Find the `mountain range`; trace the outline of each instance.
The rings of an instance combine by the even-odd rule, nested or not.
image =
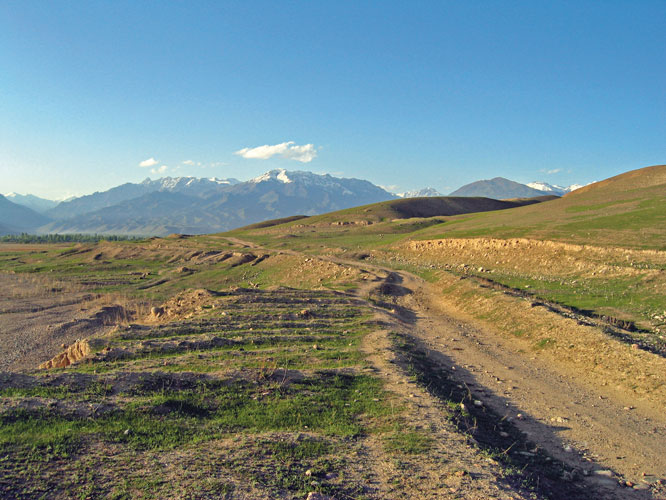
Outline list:
[[[60,201],[51,200],[39,197],[31,194],[23,195],[15,193],[9,193],[5,195],[8,200],[16,204],[27,207],[36,212],[43,213],[57,206]]]
[[[0,198],[0,234],[31,233],[82,233],[148,235],[162,236],[173,233],[199,234],[223,231],[258,222],[295,215],[313,215],[398,198],[443,196],[432,187],[396,195],[367,181],[350,178],[340,178],[308,172],[277,169],[245,182],[233,179],[182,177],[167,177],[155,180],[147,179],[140,183],[126,183],[103,192],[98,192],[58,203],[31,195],[11,194]],[[451,196],[469,196],[499,199],[522,198],[565,194],[569,189],[542,183],[533,183],[529,186],[499,178],[471,183],[453,192]]]

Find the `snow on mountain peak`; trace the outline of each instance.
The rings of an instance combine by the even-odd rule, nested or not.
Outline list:
[[[564,187],[550,184],[545,182],[536,181],[527,184],[528,187],[542,191],[549,192],[555,192],[564,191],[567,189]]]
[[[285,169],[276,169],[267,172],[261,175],[250,180],[249,182],[258,183],[275,179],[283,183],[287,184],[293,181],[289,178]]]
[[[526,184],[532,188],[559,196],[566,194],[583,186],[579,184],[574,184],[564,187],[565,186],[554,185],[544,182],[538,181],[537,181]]]
[[[397,196],[404,198],[429,197],[438,197],[443,195],[435,189],[431,187],[427,187],[422,189],[409,191],[401,193],[397,193]]]
[[[280,171],[278,175],[277,174],[277,179],[281,181],[286,184],[286,183],[290,183],[293,181],[286,175],[286,171],[284,169],[280,169]]]

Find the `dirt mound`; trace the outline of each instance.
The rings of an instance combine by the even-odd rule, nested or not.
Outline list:
[[[90,345],[87,340],[82,340],[80,339],[70,346],[63,352],[46,362],[39,365],[39,369],[64,368],[88,356],[92,351]]]
[[[561,268],[566,267],[573,271],[584,271],[607,273],[636,274],[636,270],[632,268],[632,262],[645,262],[662,265],[666,263],[666,252],[655,250],[637,250],[601,247],[522,238],[499,239],[493,238],[462,238],[413,241],[408,243],[409,250],[420,254],[433,253],[447,257],[453,261],[467,262],[471,261],[480,262],[479,258],[485,259],[487,264],[493,266],[501,263],[514,265],[520,268],[550,268],[555,265]]]
[[[153,307],[147,319],[149,322],[162,321],[170,321],[175,319],[187,317],[201,310],[206,306],[212,306],[213,298],[217,296],[215,292],[205,289],[198,289],[194,290],[190,289],[183,292],[168,300],[160,307]]]

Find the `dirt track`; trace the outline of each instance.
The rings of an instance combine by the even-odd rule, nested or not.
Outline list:
[[[519,348],[482,325],[474,324],[446,305],[442,295],[435,287],[408,273],[392,273],[394,283],[402,290],[394,301],[407,309],[407,316],[394,321],[395,327],[418,339],[431,358],[447,369],[455,367],[456,377],[470,387],[475,397],[500,415],[510,419],[534,442],[553,456],[589,475],[586,480],[601,488],[606,498],[651,498],[649,490],[639,490],[666,477],[666,419],[660,410],[652,411],[648,408],[629,408],[601,391],[590,390],[589,385],[528,353],[520,352]],[[617,486],[619,480],[633,482],[638,489]],[[666,498],[663,490],[652,498]],[[596,470],[610,471],[599,474]]]
[[[573,373],[566,364],[553,363],[550,357],[541,358],[523,350],[520,344],[498,334],[486,325],[466,317],[441,293],[440,289],[409,273],[328,256],[331,261],[365,269],[390,278],[401,292],[393,294],[393,301],[404,308],[402,316],[394,314],[387,316],[396,330],[402,330],[417,339],[428,352],[430,357],[445,368],[455,367],[456,377],[470,388],[475,396],[498,414],[511,419],[530,439],[550,455],[579,470],[590,485],[602,490],[604,498],[666,498],[666,417],[661,406],[640,401],[627,405],[632,396],[598,386],[598,378],[588,377],[584,368]],[[372,283],[357,290],[360,295],[368,295]],[[618,486],[628,480],[633,487]],[[655,358],[658,363],[666,364],[663,358]]]

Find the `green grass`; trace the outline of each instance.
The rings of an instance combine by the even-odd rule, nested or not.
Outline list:
[[[92,361],[48,374],[38,372],[15,387],[4,377],[0,394],[18,403],[32,398],[39,403],[0,412],[0,447],[11,460],[0,462],[0,474],[17,478],[22,470],[30,479],[26,484],[13,482],[12,489],[34,497],[54,488],[50,478],[59,477],[58,484],[66,484],[74,468],[82,478],[92,470],[102,470],[105,477],[119,473],[106,454],[117,458],[186,452],[197,458],[226,440],[249,440],[251,457],[235,447],[219,467],[227,473],[255,483],[275,495],[306,495],[310,491],[323,491],[348,499],[357,486],[337,486],[326,483],[325,472],[348,467],[338,455],[342,443],[353,443],[371,433],[381,432],[400,410],[388,404],[382,381],[361,371],[368,366],[359,344],[369,330],[370,311],[347,297],[324,291],[250,291],[212,296],[216,307],[206,307],[194,320],[142,328],[121,327],[104,339],[105,345],[133,350],[148,341],[154,343],[192,341],[213,335],[236,340],[236,345],[220,348],[184,349],[171,353],[147,352],[123,360],[104,359],[104,349]],[[70,491],[84,497],[89,494],[121,498],[169,496],[160,477],[148,469],[139,474],[124,474],[108,484],[96,476],[94,489],[84,487],[79,480],[70,484]],[[189,491],[229,493],[235,488],[222,478],[208,482],[201,478],[184,480]],[[298,317],[304,307],[313,312],[309,320]]]
[[[397,453],[414,455],[418,455],[426,453],[431,449],[433,439],[422,431],[408,431],[401,429],[396,431],[391,435],[387,435],[384,439],[384,446],[387,451],[391,453]]]

